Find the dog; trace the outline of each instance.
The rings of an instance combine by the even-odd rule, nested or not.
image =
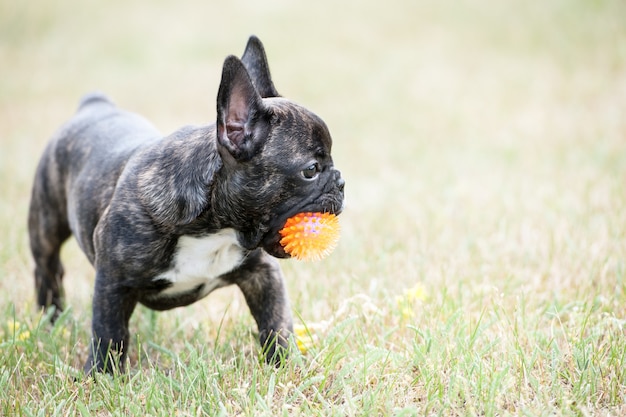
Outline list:
[[[291,311],[282,273],[276,259],[290,257],[281,246],[279,232],[287,218],[301,212],[324,212],[339,214],[343,209],[344,182],[331,157],[332,138],[324,121],[311,111],[279,95],[274,86],[261,40],[252,35],[241,59],[231,55],[225,58],[217,98],[217,123],[198,127],[184,127],[165,137],[144,118],[116,107],[106,96],[95,92],[83,98],[75,115],[55,134],[47,146],[36,170],[28,218],[29,239],[33,257],[37,303],[43,308],[54,307],[54,315],[63,310],[63,268],[59,254],[61,246],[72,234],[95,270],[91,345],[84,372],[123,372],[129,344],[129,320],[138,303],[158,311],[189,305],[221,287],[236,284],[241,290],[258,327],[259,340],[268,363],[283,362],[293,330]]]

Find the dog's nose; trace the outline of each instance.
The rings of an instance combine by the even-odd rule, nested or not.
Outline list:
[[[335,170],[334,174],[335,176],[335,181],[338,188],[342,191],[344,190],[345,182],[345,181],[341,176],[341,174],[339,170]]]

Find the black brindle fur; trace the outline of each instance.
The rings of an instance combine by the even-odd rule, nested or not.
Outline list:
[[[260,341],[270,362],[278,360],[292,331],[292,318],[280,268],[275,258],[289,257],[280,246],[278,231],[288,217],[302,211],[341,212],[344,183],[331,158],[331,136],[324,122],[309,110],[279,96],[272,82],[263,46],[256,37],[251,37],[241,60],[231,55],[225,60],[217,100],[217,124],[184,128],[164,137],[144,118],[120,109],[102,94],[89,94],[82,101],[76,114],[61,128],[48,145],[37,168],[29,214],[30,243],[35,262],[35,279],[38,304],[43,307],[55,306],[57,315],[63,308],[63,268],[59,255],[62,243],[73,235],[95,269],[91,348],[85,372],[123,370],[129,340],[128,322],[138,302],[158,311],[191,304],[220,286],[236,284],[242,291],[258,326]],[[206,247],[209,252],[193,257]]]

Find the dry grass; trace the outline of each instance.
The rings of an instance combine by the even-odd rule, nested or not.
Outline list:
[[[282,415],[623,415],[626,411],[626,48],[625,5],[620,1],[507,1],[491,4],[475,1],[364,3],[233,2],[212,5],[205,2],[108,2],[102,5],[58,0],[40,4],[11,0],[0,3],[0,308],[0,351],[0,414]],[[342,215],[343,237],[333,256],[319,263],[284,262],[294,309],[316,339],[306,354],[279,371],[259,365],[253,325],[241,296],[233,289],[221,290],[191,307],[157,315],[140,309],[133,319],[133,372],[126,378],[73,382],[70,366],[81,366],[88,335],[92,270],[73,243],[64,251],[70,312],[52,330],[42,324],[35,310],[25,225],[28,191],[36,161],[48,137],[73,111],[80,95],[95,88],[106,92],[124,107],[141,112],[166,133],[183,124],[212,122],[222,59],[229,53],[241,53],[250,32],[264,40],[278,91],[312,108],[326,120],[335,139],[334,156],[347,181],[348,210]]]

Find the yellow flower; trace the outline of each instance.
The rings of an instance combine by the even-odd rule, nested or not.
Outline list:
[[[404,291],[404,296],[406,300],[412,303],[419,301],[424,301],[427,296],[425,289],[423,285],[418,283],[414,286]]]
[[[29,330],[21,330],[21,323],[10,319],[7,323],[7,333],[4,337],[8,339],[13,339],[17,340],[22,341],[29,339],[31,335]]]
[[[314,340],[313,339],[313,334],[311,334],[311,329],[301,324],[294,326],[294,333],[296,341],[296,345],[302,354],[306,354],[308,350],[313,344]]]
[[[410,306],[406,306],[406,305],[400,307],[400,313],[401,317],[403,320],[407,320],[415,316],[415,312],[414,309]]]
[[[16,330],[17,330],[20,328],[21,324],[19,322],[12,320],[8,320],[7,323],[8,333],[11,334],[15,334]]]
[[[408,289],[404,290],[401,296],[396,297],[396,302],[399,310],[400,316],[402,320],[407,320],[415,316],[415,305],[419,302],[424,301],[427,297],[425,289],[423,285],[418,283],[414,286]]]

